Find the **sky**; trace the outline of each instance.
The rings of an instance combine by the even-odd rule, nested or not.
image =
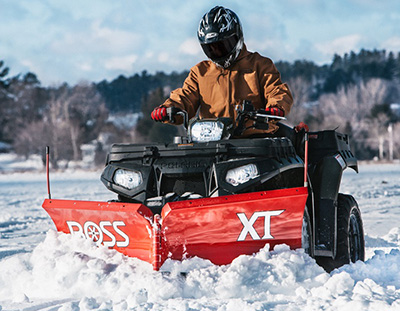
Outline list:
[[[215,5],[222,5],[233,10],[242,22],[246,46],[251,51],[255,51],[276,61],[310,60],[320,65],[330,63],[335,53],[341,55],[351,51],[358,52],[363,48],[400,52],[400,0],[392,0],[225,0],[218,1],[208,0],[185,1],[171,0],[30,0],[0,0],[0,58],[10,70],[10,76],[34,72],[43,85],[56,85],[64,82],[75,84],[84,81],[98,82],[104,80],[110,81],[121,75],[129,76],[146,70],[150,73],[188,70],[192,66],[206,58],[198,44],[196,32],[201,17]]]

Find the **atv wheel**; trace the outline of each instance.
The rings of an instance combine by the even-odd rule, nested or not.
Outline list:
[[[312,257],[313,257],[313,245],[312,232],[312,228],[307,206],[306,207],[303,215],[302,234],[302,247],[307,254]]]
[[[337,245],[336,256],[334,259],[326,257],[318,257],[317,262],[328,272],[345,264],[354,263],[359,260],[364,261],[365,254],[363,225],[362,223],[361,214],[356,201],[351,195],[346,195],[338,193],[337,227]]]

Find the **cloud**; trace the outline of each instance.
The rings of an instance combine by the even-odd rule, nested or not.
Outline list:
[[[91,64],[88,62],[84,62],[80,64],[79,65],[79,69],[84,72],[91,72],[93,68]]]
[[[199,43],[197,39],[193,38],[192,38],[184,41],[179,47],[179,52],[185,55],[196,56],[197,56],[201,54],[201,48]]]
[[[63,54],[76,53],[84,53],[89,55],[91,53],[121,53],[132,52],[134,48],[140,45],[142,40],[141,39],[141,35],[124,30],[118,29],[113,29],[101,25],[101,21],[97,20],[91,24],[89,30],[82,27],[82,31],[78,33],[69,32],[65,32],[62,38],[56,40],[51,45],[52,50],[57,53]]]
[[[315,48],[320,52],[326,55],[332,55],[335,53],[341,55],[352,50],[359,50],[362,39],[362,36],[358,34],[353,34],[351,35],[343,36],[332,40],[321,43],[316,43]]]
[[[104,67],[107,69],[111,70],[130,71],[130,70],[135,62],[137,61],[138,57],[137,55],[133,54],[130,55],[113,57],[108,59],[104,62]]]
[[[173,59],[175,58],[171,57],[169,53],[165,52],[160,52],[157,58],[157,59],[159,63],[170,63],[172,59]]]
[[[30,69],[29,70],[33,71],[37,74],[39,71],[40,73],[40,69],[39,67],[35,65],[35,63],[28,59],[23,59],[19,62],[25,67]]]
[[[389,51],[400,51],[400,37],[398,36],[394,36],[383,42],[381,48],[385,49]]]
[[[1,58],[14,74],[34,71],[43,84],[53,81],[66,81],[71,84],[80,79],[97,80],[145,70],[150,72],[186,70],[198,62],[206,58],[197,41],[196,34],[199,18],[215,4],[211,0],[192,2],[152,0],[143,1],[73,0],[68,1],[46,0],[2,1],[3,24],[8,27],[0,27]],[[331,1],[309,0],[286,0],[276,1],[254,0],[250,6],[246,2],[235,0],[222,0],[221,4],[233,9],[242,20],[247,47],[276,61],[306,59],[321,63],[328,63],[335,53],[342,54],[353,50],[378,48],[396,52],[400,51],[400,38],[398,33],[400,0],[345,0]]]

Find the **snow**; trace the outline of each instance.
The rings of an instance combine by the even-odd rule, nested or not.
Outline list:
[[[47,193],[45,173],[17,173],[0,175],[0,310],[174,310],[178,311],[207,310],[223,311],[264,310],[400,310],[400,164],[382,165],[361,165],[359,175],[350,170],[345,171],[340,192],[353,194],[357,200],[361,209],[365,228],[367,260],[344,266],[328,274],[301,250],[291,250],[282,244],[269,251],[268,246],[252,256],[239,256],[230,265],[216,266],[206,260],[194,258],[179,262],[168,260],[161,269],[166,273],[153,272],[151,265],[134,258],[129,258],[113,250],[96,246],[88,240],[56,232],[50,218],[40,206]],[[52,197],[70,199],[110,200],[116,197],[99,182],[100,172],[51,173]]]
[[[28,158],[20,157],[13,153],[0,153],[0,173],[10,173],[18,171],[36,171],[39,169],[43,168],[43,163],[41,157],[38,155],[33,155]]]

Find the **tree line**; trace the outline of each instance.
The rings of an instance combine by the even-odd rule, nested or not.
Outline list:
[[[153,122],[149,117],[153,108],[163,103],[171,90],[181,86],[189,71],[167,73],[160,72],[151,75],[147,71],[127,77],[122,75],[111,81],[102,81],[98,83],[86,82],[71,86],[65,83],[57,86],[43,87],[35,73],[29,73],[10,77],[8,67],[0,60],[0,142],[8,143],[16,153],[27,157],[32,154],[42,154],[46,145],[52,146],[53,165],[57,166],[60,161],[80,160],[82,156],[81,145],[97,140],[96,152],[99,163],[103,162],[108,143],[119,142],[169,141],[182,129]],[[353,52],[341,56],[335,55],[330,65],[318,65],[308,60],[299,60],[291,63],[281,61],[275,63],[281,74],[283,81],[287,82],[294,96],[294,105],[287,122],[293,125],[303,120],[309,125],[311,130],[336,129],[352,136],[352,148],[360,159],[400,157],[400,116],[393,103],[400,103],[400,55],[382,50],[362,50],[358,53]],[[135,112],[141,116],[135,127],[123,126],[110,121],[109,115],[124,115]]]
[[[341,56],[335,55],[330,65],[318,66],[306,61],[297,61],[292,64],[281,62],[276,65],[281,71],[283,79],[287,81],[294,95],[294,106],[288,121],[295,123],[303,119],[309,126],[311,130],[336,129],[351,136],[352,148],[359,159],[371,159],[376,157],[381,160],[385,159],[400,158],[400,82],[400,53],[396,54],[389,52],[376,50],[372,51],[362,50],[357,54],[353,52]]]

